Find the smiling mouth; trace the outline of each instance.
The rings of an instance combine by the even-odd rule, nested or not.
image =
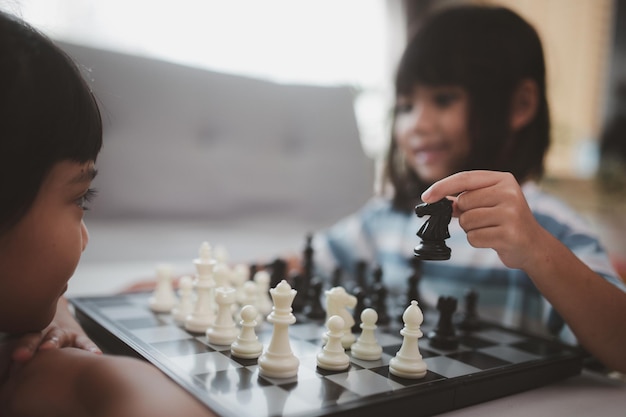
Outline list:
[[[437,162],[447,154],[447,147],[444,145],[439,145],[433,146],[424,147],[414,150],[414,155],[418,163],[427,164]]]

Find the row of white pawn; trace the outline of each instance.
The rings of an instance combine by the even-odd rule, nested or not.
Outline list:
[[[415,300],[406,309],[403,315],[404,326],[400,333],[403,337],[402,345],[394,357],[389,362],[389,372],[399,377],[413,379],[423,378],[427,372],[427,366],[419,351],[418,340],[423,334],[420,329],[423,319],[423,315]],[[327,342],[323,349],[317,356],[317,364],[320,368],[337,371],[348,369],[351,360],[345,351],[345,336],[346,328],[344,319],[339,315],[333,315],[327,321],[326,325],[328,330],[325,336]],[[378,344],[375,334],[376,324],[378,316],[374,309],[366,308],[361,314],[361,334],[350,347],[352,357],[363,360],[379,360],[382,355],[382,347]]]

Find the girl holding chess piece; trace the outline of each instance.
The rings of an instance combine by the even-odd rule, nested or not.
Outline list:
[[[18,19],[0,12],[0,395],[0,416],[133,416],[212,415],[209,411],[152,366],[140,360],[103,355],[70,314],[66,301],[62,296],[89,238],[82,218],[92,193],[90,185],[95,173],[95,161],[102,143],[102,126],[97,103],[74,63],[48,39]]]
[[[439,295],[452,295],[458,298],[470,287],[480,294],[480,313],[509,327],[556,336],[569,343],[578,343],[611,368],[626,371],[626,356],[622,355],[626,340],[626,290],[595,234],[569,207],[539,189],[537,183],[544,171],[544,157],[549,145],[549,116],[542,45],[535,29],[515,13],[502,7],[460,6],[440,10],[424,20],[408,44],[399,63],[395,84],[396,101],[391,140],[384,173],[385,189],[356,213],[314,236],[316,274],[329,277],[339,265],[348,275],[362,258],[381,266],[389,292],[404,302],[416,238],[415,233],[422,222],[413,211],[419,203],[434,203],[446,197],[452,202],[454,217],[449,225],[451,257],[448,261],[422,261],[420,291],[424,304],[434,306]]]

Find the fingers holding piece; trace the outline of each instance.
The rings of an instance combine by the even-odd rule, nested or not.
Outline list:
[[[454,174],[437,182],[427,189],[421,196],[423,201],[431,203],[439,200],[447,196],[456,196],[466,191],[470,191],[490,187],[507,178],[513,176],[509,173],[490,171],[474,170],[476,171],[465,171]]]

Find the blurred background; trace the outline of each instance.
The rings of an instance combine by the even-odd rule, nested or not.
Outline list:
[[[2,0],[2,9],[15,13],[57,41],[79,63],[102,104],[105,127],[105,146],[98,162],[100,174],[94,183],[100,194],[86,218],[92,239],[68,291],[70,295],[115,291],[136,280],[152,275],[155,263],[166,262],[187,273],[203,239],[226,248],[233,261],[250,261],[302,250],[305,234],[330,224],[361,206],[377,186],[375,179],[387,146],[395,64],[410,32],[429,9],[460,3],[500,4],[512,8],[537,27],[546,52],[553,135],[544,186],[567,200],[600,230],[606,246],[621,269],[626,255],[626,179],[626,0],[507,0],[479,1],[423,0],[228,0],[179,0],[175,3],[156,0]]]

